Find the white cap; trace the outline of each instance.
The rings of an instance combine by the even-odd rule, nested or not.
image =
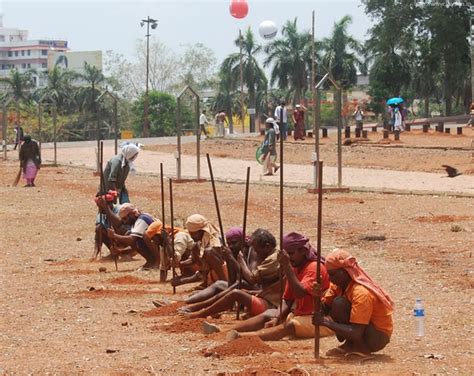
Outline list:
[[[278,123],[274,118],[270,117],[266,119],[266,123],[278,124]]]

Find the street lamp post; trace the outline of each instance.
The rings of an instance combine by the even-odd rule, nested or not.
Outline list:
[[[147,39],[146,52],[146,82],[144,104],[144,118],[143,133],[143,137],[149,137],[150,127],[149,128],[148,107],[148,94],[149,72],[149,45],[150,29],[150,25],[153,30],[156,29],[158,20],[150,18],[148,15],[147,18],[141,20],[140,25],[143,27],[146,23],[147,27],[147,34],[145,35]]]

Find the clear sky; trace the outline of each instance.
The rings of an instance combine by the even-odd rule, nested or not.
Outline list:
[[[230,0],[158,0],[150,1],[84,0],[58,0],[54,1],[34,0],[0,0],[0,10],[4,15],[4,27],[16,27],[28,30],[30,39],[49,38],[64,38],[68,40],[70,49],[74,51],[87,50],[113,50],[131,58],[137,38],[144,38],[145,30],[139,26],[140,20],[148,16],[159,19],[158,28],[151,33],[178,53],[184,45],[201,42],[213,50],[219,64],[228,54],[238,51],[233,43],[238,34],[239,27],[243,30],[250,26],[258,35],[258,25],[265,20],[273,20],[279,27],[288,19],[298,18],[298,26],[300,30],[311,30],[311,11],[316,10],[316,39],[328,36],[335,21],[348,14],[353,17],[353,22],[348,31],[358,39],[364,40],[371,23],[369,18],[365,15],[363,7],[358,0],[337,0],[287,1],[249,0],[249,12],[246,18],[239,20],[232,17],[229,12]]]

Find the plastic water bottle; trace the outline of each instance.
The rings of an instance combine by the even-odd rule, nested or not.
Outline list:
[[[415,320],[416,338],[418,340],[420,340],[425,334],[425,322],[424,324],[425,315],[423,303],[421,300],[421,298],[417,298],[414,306],[413,315]]]

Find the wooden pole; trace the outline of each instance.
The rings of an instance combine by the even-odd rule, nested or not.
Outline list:
[[[176,262],[174,246],[174,222],[173,201],[172,179],[172,178],[169,179],[170,201],[170,213],[171,235],[171,243],[172,253],[173,263],[172,267],[173,281],[174,281],[176,277],[176,273],[175,266]],[[176,294],[176,286],[173,285],[173,294]]]
[[[339,85],[335,92],[337,96],[337,118],[338,116],[337,123],[337,152],[338,156],[337,157],[338,179],[338,188],[342,188],[342,89]]]
[[[316,279],[314,299],[315,312],[321,312],[321,244],[322,222],[322,200],[323,190],[322,186],[323,176],[323,162],[319,160],[318,165],[318,206],[317,229],[317,260]],[[320,354],[320,326],[316,324],[315,328],[314,339],[314,357],[319,360]]]
[[[283,136],[282,131],[284,118],[283,120],[284,110],[282,105],[280,108],[280,219],[280,236],[279,240],[280,250],[283,246],[283,234],[284,228],[283,224],[284,204],[283,189],[284,179],[283,175],[284,165],[284,157],[283,150],[284,152],[283,141]],[[281,319],[282,312],[283,294],[284,290],[283,277],[283,271],[280,267],[280,307],[279,314]],[[270,158],[270,156],[267,157]]]
[[[55,100],[53,103],[53,135],[54,155],[54,166],[57,166],[57,106]]]
[[[313,127],[315,139],[315,150],[314,148],[315,158],[312,160],[316,162],[314,166],[314,189],[317,189],[317,184],[318,178],[317,171],[317,166],[320,159],[320,138],[319,131],[320,125],[317,120],[317,116],[316,114],[317,110],[316,79],[316,67],[315,44],[315,12],[313,9],[312,14],[312,45],[311,54],[312,64],[311,69],[311,87],[313,106]]]
[[[222,246],[226,245],[221,216],[219,208],[219,206],[215,184],[212,167],[209,154],[207,153],[206,152],[206,156],[208,164],[210,175],[213,192],[216,209],[217,213],[218,219],[219,228],[221,236]]]
[[[162,218],[162,222],[163,230],[165,227],[165,205],[164,201],[165,197],[164,192],[164,180],[163,167],[163,163],[160,163],[160,173],[161,193],[161,200]]]
[[[244,203],[243,229],[242,230],[242,251],[244,249],[246,238],[247,214],[248,208],[249,183],[250,177],[250,167],[247,167],[246,185]],[[239,278],[239,288],[242,288],[242,272],[240,269]],[[237,312],[236,315],[236,319],[239,320],[240,316],[240,304],[238,304]]]
[[[164,184],[163,163],[160,163],[160,172],[161,194],[161,205],[162,219],[161,217],[162,223],[162,236],[165,232],[166,234],[165,225],[165,203]],[[163,235],[162,237],[162,247],[164,251],[163,254],[164,258],[166,256],[168,259],[167,264],[169,261],[169,259],[166,251],[168,243],[168,241]],[[167,270],[161,270],[160,268],[160,282],[166,282],[167,274]],[[174,249],[173,252],[174,254]]]
[[[4,103],[2,107],[3,126],[2,130],[3,136],[3,159],[7,161],[7,145],[8,147],[7,138],[7,128],[8,124],[7,117],[7,103]]]
[[[242,42],[242,36],[240,28],[239,31],[239,48],[240,52],[239,53],[240,61],[239,66],[240,64],[240,95],[241,113],[242,129],[242,133],[245,133],[245,115],[244,104],[243,83],[243,63]]]
[[[113,96],[114,106],[113,104],[114,128],[114,152],[116,156],[118,152],[118,102],[117,104],[118,100],[115,96]]]

